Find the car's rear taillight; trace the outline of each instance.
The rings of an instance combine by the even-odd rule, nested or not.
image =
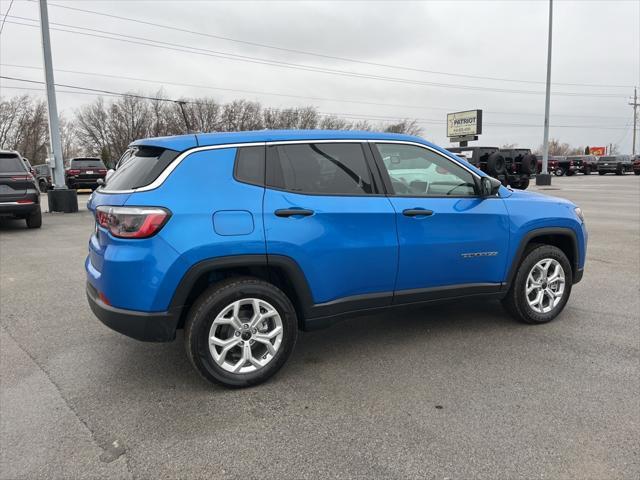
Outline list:
[[[68,169],[67,172],[67,174],[72,175],[77,175],[81,173],[81,170],[77,169]]]
[[[157,207],[129,207],[107,206],[99,206],[96,210],[96,221],[101,227],[105,228],[114,236],[120,238],[129,238],[136,239],[147,238],[154,235],[161,229],[171,216],[171,212],[166,209]]]

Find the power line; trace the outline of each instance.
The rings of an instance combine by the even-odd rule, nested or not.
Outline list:
[[[13,4],[15,0],[11,0],[11,1],[7,10],[3,18],[2,23],[0,26],[0,34],[1,36],[6,20],[6,19],[10,12]]]
[[[543,95],[542,91],[518,90],[499,88],[422,81],[398,77],[392,77],[319,67],[235,54],[167,42],[95,29],[64,24],[52,23],[53,24],[90,32],[96,32],[100,34],[51,27],[49,30],[53,30],[133,44],[158,48],[180,52],[243,62],[273,66],[289,69],[342,76],[347,77],[369,79],[404,84],[481,91],[487,91],[501,93],[526,94]],[[572,96],[610,98],[622,97],[625,95],[604,93],[554,92],[554,95],[565,96]],[[37,25],[10,21],[8,23],[30,27],[37,29]],[[32,22],[36,19],[25,19]]]
[[[200,102],[154,97],[137,94],[116,92],[112,91],[72,85],[55,83],[55,85],[60,87],[69,88],[98,93],[104,93],[115,96],[128,97],[158,101],[169,102],[177,104],[203,104]],[[328,116],[339,116],[345,118],[391,121],[403,120],[403,116],[378,116],[362,114],[317,112],[321,115]],[[627,127],[605,127],[593,125],[554,125],[554,128],[587,128],[610,129],[619,129]],[[539,125],[531,124],[495,123],[485,123],[485,125],[508,127],[539,127]],[[0,79],[4,79],[43,85],[45,82],[0,75]],[[422,118],[415,119],[421,123],[442,124],[442,120]]]
[[[49,4],[53,7],[85,13],[157,27],[210,38],[279,51],[300,54],[352,63],[409,71],[464,78],[477,79],[496,81],[545,85],[544,81],[537,81],[465,74],[430,70],[414,67],[373,62],[303,50],[283,47],[217,35],[148,21],[101,12],[56,4]],[[571,86],[601,87],[610,88],[628,88],[628,85],[616,85],[554,82],[554,85]]]
[[[162,85],[170,85],[213,90],[227,91],[237,93],[295,98],[307,100],[313,100],[343,103],[350,103],[377,106],[382,106],[428,110],[450,111],[455,109],[447,107],[439,107],[420,105],[399,104],[367,101],[339,98],[308,96],[281,93],[229,88],[161,80],[152,80],[138,77],[134,77],[112,74],[63,69],[54,69],[58,72],[89,76],[138,81]],[[555,116],[608,119],[620,119],[627,117],[583,115],[555,114]],[[540,116],[541,114],[522,112],[510,112],[485,110],[486,113],[505,115]],[[26,69],[41,70],[41,67],[33,66],[0,63],[1,66]]]

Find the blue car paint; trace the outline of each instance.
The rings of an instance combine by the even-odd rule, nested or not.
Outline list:
[[[393,292],[397,267],[398,249],[394,210],[385,196],[326,196],[306,195],[267,189],[264,201],[264,214],[268,254],[292,257],[301,267],[307,279],[315,303],[323,303],[345,297],[368,293]],[[275,216],[276,209],[300,208],[314,210],[314,215],[306,217],[297,216],[284,218]]]
[[[304,272],[314,303],[324,303],[350,296],[456,284],[504,282],[521,240],[531,230],[549,227],[568,227],[576,233],[579,250],[579,267],[583,268],[586,246],[586,231],[574,212],[575,205],[565,200],[501,188],[498,197],[489,199],[421,198],[378,196],[346,197],[304,195],[241,183],[232,178],[236,147],[193,152],[186,156],[162,184],[153,190],[122,194],[94,192],[88,206],[93,212],[99,205],[161,206],[169,209],[173,215],[158,234],[148,239],[133,240],[117,239],[100,227],[91,238],[86,265],[88,280],[114,307],[143,312],[162,312],[167,310],[176,289],[189,268],[204,260],[235,255],[258,254],[283,255],[294,259]],[[445,150],[414,136],[365,132],[303,131],[262,131],[216,134],[203,134],[140,140],[131,145],[160,146],[178,151],[203,146],[297,140],[328,140],[332,139],[409,141],[431,147],[484,177],[483,172]],[[310,208],[316,213],[310,217],[276,217],[273,213],[277,208]],[[418,207],[434,210],[432,217],[404,217],[401,210]],[[464,253],[497,252],[496,255],[465,258]],[[223,220],[219,226],[215,219],[219,213]]]
[[[497,197],[489,199],[469,198],[440,198],[390,197],[390,201],[397,213],[397,226],[400,251],[396,290],[404,290],[461,284],[488,283],[500,284],[505,277],[509,240],[509,219],[503,200]],[[408,217],[402,214],[403,210],[417,208],[429,209],[434,213],[428,216]]]

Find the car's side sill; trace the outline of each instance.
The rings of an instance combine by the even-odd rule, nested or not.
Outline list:
[[[353,314],[359,314],[415,304],[438,302],[470,297],[502,298],[505,293],[502,289],[502,283],[481,283],[477,284],[451,285],[452,286],[408,290],[396,292],[385,292],[349,297],[321,304],[317,304],[310,308],[310,316],[304,319],[304,329],[308,331],[327,327],[347,316]]]

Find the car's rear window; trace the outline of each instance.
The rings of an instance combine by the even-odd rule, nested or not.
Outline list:
[[[148,185],[158,178],[162,172],[179,154],[179,152],[162,148],[154,147],[135,147],[129,151],[128,157],[120,159],[118,168],[108,180],[106,190],[128,190],[141,187]]]
[[[82,158],[80,159],[73,159],[69,162],[71,167],[80,168],[86,168],[107,169],[103,162],[99,159],[87,158]]]
[[[27,170],[25,165],[18,156],[14,154],[0,153],[0,173],[7,173],[22,172]]]

